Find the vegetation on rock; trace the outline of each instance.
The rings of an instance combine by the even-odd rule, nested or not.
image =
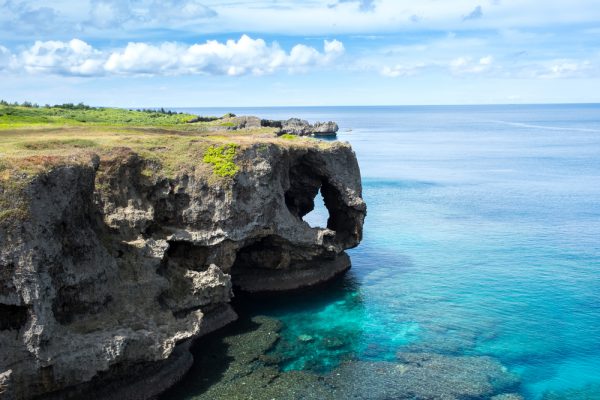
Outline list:
[[[204,176],[207,181],[213,183],[217,180],[234,178],[240,168],[235,162],[236,155],[256,144],[265,148],[272,143],[277,143],[281,146],[315,146],[321,148],[330,144],[312,139],[289,135],[277,136],[276,129],[271,127],[237,128],[237,117],[230,113],[220,117],[203,117],[164,110],[134,110],[92,107],[82,104],[66,104],[41,107],[28,102],[19,104],[0,101],[0,222],[8,220],[16,221],[27,216],[27,208],[21,194],[34,178],[59,166],[76,165],[89,165],[94,156],[102,161],[118,159],[118,155],[134,153],[153,166],[142,171],[143,176],[149,179],[163,177],[171,179],[181,174],[193,173],[197,176]],[[102,188],[101,182],[96,182],[97,190]],[[102,176],[102,166],[98,172]]]
[[[112,108],[95,108],[81,104],[79,105],[67,104],[52,106],[37,107],[24,103],[20,105],[9,104],[4,102],[0,104],[0,129],[18,128],[25,126],[70,125],[78,126],[84,124],[104,125],[151,126],[173,126],[182,125],[193,119],[195,115],[180,113],[176,113],[162,109],[158,110],[131,110]]]
[[[212,165],[215,174],[222,177],[233,177],[237,173],[239,169],[234,161],[237,149],[237,145],[233,144],[228,144],[226,145],[209,147],[203,157],[203,161]]]

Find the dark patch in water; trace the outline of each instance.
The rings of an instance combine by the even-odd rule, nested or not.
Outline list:
[[[228,327],[205,337],[196,343],[192,349],[195,360],[194,366],[179,385],[161,396],[161,400],[194,399],[198,400],[235,399],[317,399],[321,400],[354,399],[409,399],[414,400],[437,399],[457,400],[468,399],[487,399],[496,394],[507,393],[518,388],[518,379],[503,368],[501,364],[489,357],[451,357],[428,353],[398,353],[398,362],[371,362],[351,360],[344,363],[330,373],[321,375],[307,371],[282,371],[276,366],[280,359],[268,353],[280,338],[281,323],[275,319],[261,316],[245,317]]]

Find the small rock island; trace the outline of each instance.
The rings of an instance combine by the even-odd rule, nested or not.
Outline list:
[[[2,105],[0,109],[0,397],[8,399],[62,399],[79,398],[146,399],[157,395],[178,381],[192,365],[193,357],[188,350],[192,341],[237,319],[230,302],[235,291],[253,292],[294,290],[328,280],[351,267],[345,250],[359,245],[367,206],[362,198],[360,172],[356,157],[348,143],[328,142],[300,136],[335,133],[339,127],[333,122],[311,125],[302,120],[270,121],[230,115],[204,118],[161,110],[121,110],[72,105],[41,107]],[[302,218],[314,209],[314,200],[320,191],[330,216],[325,227],[312,227]]]

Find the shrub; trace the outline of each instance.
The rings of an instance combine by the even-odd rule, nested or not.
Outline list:
[[[203,157],[203,161],[207,163],[212,164],[214,173],[219,176],[224,177],[232,177],[240,170],[234,161],[237,149],[237,145],[233,144],[226,144],[228,145],[216,146],[212,146],[208,148]]]

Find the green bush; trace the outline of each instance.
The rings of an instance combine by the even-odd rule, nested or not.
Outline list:
[[[228,145],[216,146],[212,146],[208,148],[203,157],[203,161],[212,165],[215,174],[222,177],[233,177],[240,170],[234,161],[237,149],[237,145],[233,144],[226,144]]]

